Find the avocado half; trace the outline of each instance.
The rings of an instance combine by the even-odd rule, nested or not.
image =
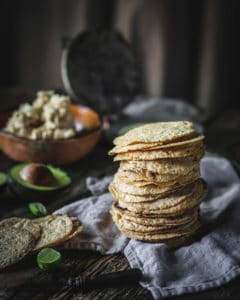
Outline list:
[[[0,191],[2,191],[5,187],[7,183],[8,177],[6,176],[8,175],[2,172],[0,172]]]
[[[31,165],[33,163],[22,163],[24,164],[19,164],[11,168],[9,172],[9,177],[10,185],[9,183],[10,188],[18,197],[27,202],[32,201],[38,201],[43,202],[52,200],[55,196],[59,196],[60,193],[68,187],[69,187],[72,182],[71,178],[69,177],[67,173],[62,170],[51,165],[45,165],[57,181],[55,186],[44,186],[33,184],[25,180],[21,176],[21,171],[26,167]]]

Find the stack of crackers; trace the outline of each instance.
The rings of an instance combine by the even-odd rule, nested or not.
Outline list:
[[[204,154],[203,136],[196,132],[192,123],[187,121],[178,122],[163,122],[147,124],[128,131],[125,135],[118,137],[114,140],[115,147],[108,153],[115,156],[114,161],[120,161],[120,166],[109,188],[115,199],[111,211],[113,219],[120,230],[129,238],[149,242],[164,242],[173,247],[179,246],[191,240],[200,228],[199,215],[199,205],[206,193],[207,189],[206,183],[200,177],[199,163]]]
[[[31,220],[26,218],[19,218],[15,217],[2,220],[0,223],[0,270],[5,268],[21,260],[28,254],[40,250],[44,248],[56,246],[75,236],[82,231],[82,224],[77,218],[64,215],[50,215],[48,216]]]

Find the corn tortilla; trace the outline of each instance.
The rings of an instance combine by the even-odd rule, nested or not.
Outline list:
[[[170,232],[165,232],[161,233],[161,231],[152,233],[148,233],[148,234],[141,232],[134,231],[127,228],[126,227],[122,221],[121,223],[121,219],[119,220],[115,218],[115,215],[113,215],[113,219],[120,230],[121,231],[128,236],[127,233],[129,233],[133,236],[133,240],[134,239],[138,239],[137,235],[141,235],[145,238],[142,240],[150,240],[157,239],[159,240],[164,239],[162,240],[174,238],[186,235],[190,235],[200,228],[200,223],[201,222],[197,221],[192,225],[189,227],[182,230]],[[134,237],[135,234],[135,238]]]
[[[33,251],[37,251],[43,248],[52,247],[60,244],[64,242],[73,230],[73,223],[71,219],[71,218],[66,215],[50,215],[45,217],[36,219],[33,220],[34,223],[39,225],[41,229],[41,236],[36,245]]]
[[[176,206],[185,201],[193,201],[201,195],[206,192],[206,184],[200,179],[199,179],[193,183],[183,186],[176,191],[172,191],[152,201],[144,202],[131,202],[125,200],[125,196],[126,194],[114,192],[114,196],[116,200],[120,203],[123,208],[129,208],[134,207],[140,211],[143,209],[148,210],[161,209],[165,209],[170,208]]]
[[[171,183],[168,185],[155,184],[151,184],[144,186],[138,186],[124,182],[118,175],[119,174],[115,174],[113,181],[114,185],[117,186],[117,190],[124,193],[134,195],[140,195],[138,196],[145,195],[163,195],[172,191],[176,190],[183,185],[183,184],[182,184],[178,182]],[[193,181],[192,178],[189,182],[185,182],[185,184],[184,185],[189,184]]]
[[[125,210],[122,209],[118,206],[116,204],[112,206],[112,211],[116,214],[120,215],[123,218],[131,222],[138,223],[136,224],[143,225],[148,225],[152,226],[159,225],[182,225],[187,223],[193,218],[198,216],[198,208],[195,208],[189,212],[185,215],[175,216],[160,216],[153,218],[144,216],[140,216],[140,218],[137,213],[135,216],[133,215],[126,214]]]
[[[138,151],[131,151],[119,154],[114,157],[114,161],[131,160],[156,160],[164,158],[186,158],[190,156],[198,156],[200,160],[200,158],[204,155],[205,148],[203,144],[197,147],[174,148],[174,150],[167,148],[160,150]]]
[[[11,265],[16,263],[25,257],[29,253],[30,253],[36,244],[37,240],[31,232],[25,229],[21,228],[16,228],[11,226],[9,227],[5,227],[1,228],[0,233],[0,269],[3,269]]]
[[[153,172],[154,174],[169,175],[167,176],[176,175],[184,175],[189,173],[194,169],[199,168],[199,160],[184,159],[178,160],[180,159],[164,159],[160,160],[149,160],[143,161],[145,160],[139,161],[121,161],[120,166],[121,170],[134,170],[137,172],[142,173],[144,174],[148,172]]]
[[[41,230],[39,225],[34,223],[29,219],[23,218],[13,217],[2,220],[0,223],[0,229],[3,228],[10,228],[10,227],[28,230],[35,238],[37,240],[39,239],[41,234]]]
[[[124,182],[133,184],[136,186],[146,186],[150,184],[157,184],[155,185],[161,184],[161,186],[167,186],[171,185],[180,184],[184,185],[186,181],[187,182],[190,182],[195,180],[200,177],[200,173],[199,166],[198,167],[194,169],[187,174],[182,175],[180,176],[179,174],[175,175],[169,174],[165,174],[163,175],[150,172],[141,173],[135,170],[128,171],[124,170],[123,171],[120,167],[117,173],[119,178]]]
[[[128,145],[136,143],[152,143],[156,142],[160,144],[166,144],[173,141],[177,141],[184,138],[189,136],[195,133],[195,131],[192,123],[187,121],[181,121],[177,122],[160,122],[152,123],[137,127],[129,131],[125,134],[121,136],[114,139],[113,143],[116,145]]]
[[[115,155],[119,153],[122,153],[130,151],[143,150],[160,150],[166,148],[172,148],[180,146],[187,146],[185,145],[191,146],[197,144],[201,144],[201,142],[204,138],[204,136],[203,135],[199,135],[199,136],[191,138],[190,139],[179,142],[171,143],[163,145],[162,144],[154,143],[138,143],[132,144],[125,146],[116,146],[111,150],[110,150],[108,154],[111,155]]]
[[[144,233],[148,234],[155,233],[169,233],[173,232],[176,233],[185,231],[188,232],[191,227],[196,225],[194,224],[198,222],[198,216],[196,215],[192,216],[192,217],[187,223],[183,224],[172,224],[148,225],[144,225],[140,224],[128,219],[123,216],[116,214],[113,210],[112,212],[112,216],[113,214],[115,219],[117,223],[118,224],[122,224],[122,225],[126,230],[130,230],[139,233]]]

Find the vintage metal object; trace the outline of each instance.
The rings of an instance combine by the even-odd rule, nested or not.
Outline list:
[[[79,276],[74,278],[70,278],[67,283],[67,285],[77,292],[82,291],[80,292],[88,291],[92,289],[94,289],[101,288],[99,289],[108,288],[117,288],[131,285],[136,284],[141,280],[142,274],[140,270],[138,269],[132,269],[128,270],[110,273],[101,275],[91,278],[92,277],[87,277]]]
[[[31,282],[31,283],[18,286],[11,285],[9,288],[13,288],[17,290],[55,290],[66,286],[70,288],[75,292],[86,292],[94,289],[117,288],[125,287],[133,285],[138,283],[142,278],[142,272],[138,269],[130,269],[122,271],[113,272],[92,277],[84,276],[79,276],[70,278],[66,281],[62,279],[60,280],[53,280],[55,279],[41,281],[37,282]]]
[[[95,110],[102,115],[119,114],[125,105],[132,101],[133,97],[140,92],[140,73],[138,69],[138,65],[132,50],[128,44],[119,33],[112,31],[93,31],[91,32],[84,32],[77,35],[74,39],[65,41],[62,55],[61,66],[62,79],[66,90],[75,102],[87,105]]]

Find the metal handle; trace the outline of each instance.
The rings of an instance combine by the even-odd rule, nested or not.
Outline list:
[[[142,275],[141,271],[138,269],[132,269],[128,270],[117,272],[110,273],[97,276],[92,278],[83,276],[79,276],[74,278],[70,278],[67,283],[68,285],[76,291],[86,291],[91,289],[100,288],[115,288],[127,286],[138,283],[139,280],[141,279]]]

